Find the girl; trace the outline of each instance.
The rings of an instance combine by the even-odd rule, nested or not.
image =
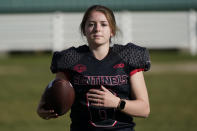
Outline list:
[[[81,130],[88,131],[101,131],[105,130],[122,131],[133,131],[135,124],[133,121],[133,117],[148,117],[150,111],[148,95],[142,71],[147,71],[150,67],[150,63],[148,49],[129,43],[125,46],[116,44],[110,47],[111,38],[115,36],[117,28],[115,18],[113,13],[109,8],[98,5],[93,5],[85,13],[80,26],[82,34],[86,37],[89,46],[84,45],[77,48],[73,47],[63,51],[54,53],[51,66],[51,71],[56,74],[56,79],[64,79],[70,82],[73,86],[75,90],[75,101],[71,109],[71,113],[70,117],[72,122],[70,127],[71,131],[77,131]],[[42,106],[44,103],[44,99],[41,100],[37,110],[38,115],[45,119],[56,118],[59,116],[52,110],[44,110]]]

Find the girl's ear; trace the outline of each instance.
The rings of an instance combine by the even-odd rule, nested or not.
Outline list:
[[[110,36],[113,37],[115,35],[111,32]]]

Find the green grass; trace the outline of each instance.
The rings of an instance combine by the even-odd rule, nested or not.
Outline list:
[[[181,51],[183,52],[176,50],[160,50],[162,51],[157,50],[159,51],[153,50],[148,51],[150,52],[151,61],[158,63],[175,63],[190,62],[197,62],[197,55],[193,56],[192,56],[187,52],[185,52]]]
[[[141,130],[142,131],[146,129],[146,130],[150,131],[155,130],[164,131],[168,130],[169,131],[185,131],[183,130],[191,131],[195,131],[197,126],[196,124],[197,118],[196,119],[197,114],[196,109],[197,111],[197,105],[196,101],[197,97],[196,94],[197,90],[196,87],[197,83],[196,78],[197,78],[197,74],[171,73],[167,73],[159,75],[154,75],[146,73],[148,74],[146,75],[145,75],[147,83],[147,86],[149,93],[151,108],[151,113],[148,119],[137,119],[137,123],[138,123],[137,129]]]
[[[46,121],[39,118],[36,113],[36,108],[41,95],[45,87],[50,80],[53,79],[54,75],[50,73],[49,66],[50,68],[51,55],[17,55],[6,58],[0,60],[0,79],[1,83],[0,100],[1,109],[0,110],[1,117],[0,118],[0,131],[19,131],[24,130],[33,131],[37,130],[38,131],[53,131],[54,129],[59,130],[64,130],[69,128],[70,119],[68,115],[55,120]]]
[[[41,95],[46,85],[54,76],[49,70],[51,59],[51,54],[40,54],[32,55],[22,54],[20,55],[15,55],[5,58],[0,58],[0,81],[1,85],[0,98],[0,131],[19,131],[23,130],[34,131],[58,131],[69,130],[70,119],[68,114],[57,119],[46,121],[38,117],[36,113],[36,108]],[[135,118],[136,123],[136,131],[175,131],[195,131],[197,128],[196,121],[197,123],[197,94],[196,96],[197,88],[197,72],[171,72],[153,73],[149,72],[145,73],[145,77],[149,94],[151,107],[151,113],[149,118]],[[177,62],[187,63],[188,62],[197,62],[197,56],[192,57],[185,53],[163,52],[151,52],[151,58],[153,63],[162,63],[169,64]]]

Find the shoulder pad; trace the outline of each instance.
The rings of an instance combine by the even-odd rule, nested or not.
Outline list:
[[[115,52],[120,56],[122,60],[126,62],[132,69],[137,69],[141,68],[145,70],[143,71],[148,71],[150,68],[150,59],[148,50],[146,48],[138,46],[132,43],[128,43],[127,45],[114,45],[113,50]]]
[[[52,73],[56,73],[60,71],[66,71],[64,70],[69,69],[81,59],[83,52],[86,48],[85,46],[80,46],[82,47],[77,47],[79,48],[72,47],[68,49],[64,50],[60,52],[54,52],[52,59],[51,66],[50,68]]]

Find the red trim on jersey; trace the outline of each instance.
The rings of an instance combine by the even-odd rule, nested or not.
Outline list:
[[[105,125],[107,126],[103,125],[97,125],[91,121],[89,121],[92,126],[97,127],[114,127],[117,123],[116,119],[112,125]]]
[[[143,71],[145,70],[141,68],[140,69],[136,69],[131,71],[130,73],[130,77],[131,76],[138,72]]]

